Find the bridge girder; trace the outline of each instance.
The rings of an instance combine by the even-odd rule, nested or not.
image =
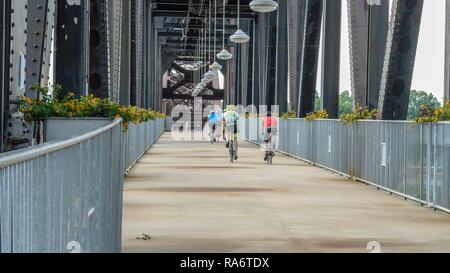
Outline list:
[[[405,0],[394,0],[393,7],[394,17],[389,29],[382,77],[381,82],[379,108],[379,117],[384,120],[406,120],[408,112],[409,99],[415,59],[424,0],[417,0],[413,1]]]

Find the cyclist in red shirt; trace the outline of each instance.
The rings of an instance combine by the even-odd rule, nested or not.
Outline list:
[[[277,118],[273,117],[272,118],[272,114],[269,110],[267,113],[266,117],[263,118],[262,125],[262,133],[265,151],[264,161],[266,161],[269,154],[269,153],[273,156],[275,155],[273,151],[274,151],[274,137],[276,136],[278,127],[278,123]]]

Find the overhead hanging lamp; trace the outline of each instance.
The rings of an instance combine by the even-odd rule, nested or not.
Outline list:
[[[231,37],[230,35],[230,40],[235,43],[240,43],[238,44],[247,43],[250,39],[250,38],[245,32],[240,29],[240,0],[238,0],[238,12],[237,25],[238,29]]]
[[[217,58],[221,60],[229,60],[232,58],[232,54],[225,48],[225,39],[226,21],[225,17],[226,11],[226,4],[225,0],[223,0],[223,48],[221,52],[217,54]]]
[[[275,11],[278,7],[278,3],[272,0],[252,0],[249,5],[252,10],[258,12],[265,13]]]
[[[209,19],[208,23],[209,27],[209,31],[208,36],[209,36],[208,47],[208,56],[209,62],[211,59],[211,2],[209,2]],[[215,74],[210,65],[208,72],[205,73],[204,78],[205,79],[209,82],[215,77]]]
[[[213,70],[209,70],[205,75],[205,78],[210,81],[214,78],[216,74],[215,74]]]
[[[216,60],[217,44],[216,38],[217,30],[217,0],[214,0],[214,6],[215,4],[214,13],[215,13],[214,20],[214,62],[211,66],[210,64],[210,69],[211,69],[215,72],[216,72],[223,68],[222,67]]]

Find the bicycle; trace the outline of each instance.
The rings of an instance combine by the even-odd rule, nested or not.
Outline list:
[[[274,154],[274,152],[272,151],[266,151],[266,156],[265,154],[266,162],[268,165],[272,165]],[[272,144],[271,141],[272,143],[272,137],[267,144],[270,148]]]
[[[264,159],[268,165],[272,165],[273,161],[273,156],[274,158],[275,154],[273,150],[272,142],[275,136],[276,130],[277,129],[270,128],[265,129],[267,130],[266,132],[267,136],[265,136],[263,134],[263,139],[267,139],[267,137],[268,135],[268,140],[267,140],[266,145],[267,149],[266,150]]]
[[[232,163],[234,163],[235,156],[236,154],[234,148],[234,140],[229,140],[228,145],[229,145],[229,149],[230,161]]]
[[[209,127],[209,132],[208,134],[210,138],[210,143],[213,144],[217,142],[217,138],[216,134],[217,124],[210,124]]]

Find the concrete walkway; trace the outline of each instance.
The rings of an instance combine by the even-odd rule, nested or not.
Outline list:
[[[233,165],[229,163],[226,149],[222,143],[214,145],[200,142],[173,142],[169,134],[165,134],[143,158],[126,179],[124,198],[123,233],[123,252],[369,252],[366,248],[370,241],[380,242],[382,252],[450,252],[450,215],[425,208],[361,183],[353,182],[332,173],[285,156],[275,156],[273,167],[264,164],[261,150],[252,144],[242,143],[239,162]],[[150,240],[136,239],[144,234],[151,236]]]

